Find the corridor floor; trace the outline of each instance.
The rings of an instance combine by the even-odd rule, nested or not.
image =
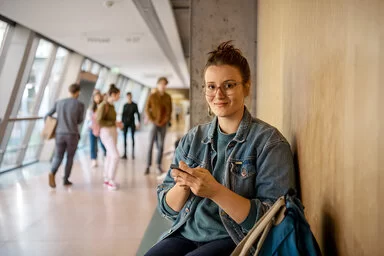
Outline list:
[[[148,145],[148,131],[139,131],[136,135],[136,159],[120,160],[116,179],[120,184],[121,188],[117,191],[110,191],[103,187],[103,158],[99,155],[99,167],[91,168],[88,150],[78,150],[70,180],[75,184],[71,187],[62,186],[63,164],[56,175],[57,189],[51,189],[48,185],[48,173],[51,165],[46,162],[41,162],[0,175],[0,255],[5,256],[34,255],[38,256],[83,255],[122,255],[126,256],[135,255],[156,206],[156,189],[157,183],[155,166],[152,166],[150,175],[144,176],[146,157]],[[180,134],[176,126],[167,133],[165,151],[171,150],[173,143]],[[169,157],[164,157],[163,168],[167,169],[171,161]],[[156,147],[154,147],[153,159],[156,155]],[[122,140],[119,144],[120,153],[122,148]]]

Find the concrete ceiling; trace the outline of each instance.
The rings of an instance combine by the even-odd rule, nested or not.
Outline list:
[[[180,0],[114,0],[0,0],[0,14],[57,42],[104,65],[119,69],[121,73],[149,87],[155,87],[158,76],[167,76],[170,82],[168,88],[189,88],[189,72],[188,68],[189,46],[189,1]]]

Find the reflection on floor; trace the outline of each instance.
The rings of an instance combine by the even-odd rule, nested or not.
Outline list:
[[[120,160],[117,177],[122,189],[115,191],[109,191],[103,187],[102,170],[102,156],[99,156],[99,167],[91,168],[89,153],[85,150],[78,151],[70,180],[75,184],[71,187],[62,186],[61,177],[63,173],[63,166],[56,176],[57,189],[48,188],[48,172],[50,168],[50,163],[39,163],[0,175],[0,255],[34,255],[39,256],[48,255],[52,256],[67,255],[135,255],[141,240],[154,211],[156,204],[156,189],[157,181],[154,165],[149,176],[144,176],[148,139],[148,132],[141,131],[136,134],[136,159]],[[167,133],[165,150],[172,149],[173,141],[178,137],[182,128],[172,127],[173,131]],[[165,157],[163,163],[163,168],[167,169],[170,163],[171,158]],[[123,144],[120,139],[119,145],[120,151]],[[154,146],[154,160],[156,155],[156,150]]]

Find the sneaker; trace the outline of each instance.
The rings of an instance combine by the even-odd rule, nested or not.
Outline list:
[[[51,188],[55,188],[56,187],[55,180],[55,176],[54,174],[50,172],[49,175],[49,185]]]
[[[109,186],[109,181],[107,180],[106,179],[103,183],[103,184],[105,187]]]
[[[150,168],[148,166],[145,171],[144,175],[148,175],[150,171]]]
[[[124,155],[120,158],[123,159],[127,159],[127,157],[128,156]]]
[[[91,162],[91,167],[94,168],[98,166],[97,161],[98,160],[92,159]]]
[[[109,181],[108,186],[108,190],[114,191],[118,189],[118,184],[112,181]]]
[[[67,179],[65,179],[63,183],[64,186],[70,186],[74,183],[71,182]]]

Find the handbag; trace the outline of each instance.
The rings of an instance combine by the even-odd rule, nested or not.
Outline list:
[[[47,140],[51,139],[55,137],[55,132],[57,124],[57,119],[53,117],[49,116],[47,116],[45,120],[44,128],[43,129],[42,133],[42,137]]]
[[[96,112],[92,114],[91,120],[92,126],[91,124],[91,129],[94,136],[99,137],[100,135],[100,124],[97,122],[96,117]]]
[[[287,256],[313,255],[315,256],[322,255],[317,242],[312,233],[310,227],[305,218],[303,210],[304,208],[292,189],[288,191],[286,195],[279,198],[273,205],[260,219],[248,233],[240,242],[230,256],[243,256],[247,255],[272,256],[272,255]]]

